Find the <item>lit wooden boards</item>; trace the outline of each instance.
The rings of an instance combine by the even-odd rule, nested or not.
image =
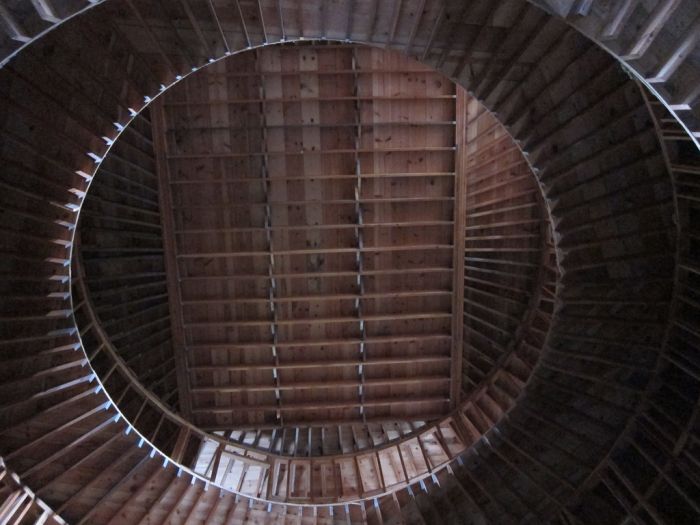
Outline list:
[[[539,294],[545,277],[552,279],[553,275],[541,275],[552,262],[544,259],[547,237],[547,219],[535,179],[523,155],[503,126],[474,99],[470,98],[468,104],[466,134],[466,223],[465,246],[465,356],[464,360],[465,390],[470,392],[502,364],[503,360],[522,340],[535,297]]]
[[[207,426],[302,423],[387,418],[433,418],[445,413],[450,374],[444,358],[449,355],[454,159],[454,87],[448,81],[399,56],[370,49],[326,45],[269,48],[214,64],[165,96],[167,151],[177,244],[176,253],[196,418]],[[413,363],[411,357],[436,358]]]
[[[79,251],[85,280],[95,312],[116,350],[147,388],[174,407],[178,404],[166,282],[163,255],[163,244],[151,131],[150,112],[144,112],[126,130],[111,149],[108,157],[103,161],[82,211],[79,226]],[[89,345],[93,334],[82,334]]]

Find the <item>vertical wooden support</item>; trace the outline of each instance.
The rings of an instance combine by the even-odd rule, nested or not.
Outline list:
[[[265,199],[265,214],[264,223],[269,257],[268,262],[268,273],[269,281],[268,292],[271,321],[270,329],[272,337],[271,346],[271,353],[275,365],[272,371],[272,379],[275,385],[275,396],[277,408],[276,414],[278,423],[284,427],[279,369],[279,356],[277,351],[278,335],[278,312],[276,307],[277,283],[275,271],[274,241],[272,227],[272,210],[270,202],[271,184],[269,171],[267,121],[265,78],[262,69],[262,59],[260,49],[255,49],[255,58],[256,75],[260,83],[259,88],[259,105],[263,161],[261,167],[261,178]]]
[[[184,427],[184,426],[179,429],[177,440],[171,454],[171,458],[176,462],[181,463],[187,449],[187,445],[189,444],[190,432],[191,432],[190,427]]]
[[[161,221],[169,307],[176,366],[176,371],[180,409],[184,417],[191,418],[191,406],[186,349],[186,339],[181,299],[180,294],[179,271],[176,246],[175,228],[167,152],[167,144],[165,114],[162,98],[158,98],[151,106],[151,119],[153,130],[154,149],[156,154],[156,170],[158,179],[160,215]]]
[[[450,385],[450,403],[451,409],[455,409],[459,404],[462,386],[462,374],[464,323],[463,315],[464,311],[465,233],[466,223],[466,162],[467,154],[466,150],[467,134],[466,128],[468,95],[464,89],[458,86],[456,90],[455,139],[455,159],[453,237],[453,272],[452,295],[452,320],[451,331],[452,335]]]
[[[356,256],[358,296],[355,303],[355,308],[359,324],[360,339],[359,354],[358,378],[360,383],[358,392],[360,407],[360,412],[363,422],[366,422],[366,414],[364,410],[365,393],[364,388],[365,379],[364,372],[364,364],[367,360],[365,343],[366,337],[365,323],[363,317],[363,306],[362,301],[364,293],[363,264],[364,263],[362,253],[364,245],[362,198],[362,168],[359,153],[362,146],[362,112],[360,99],[358,65],[356,48],[352,48],[353,96],[355,98],[355,153],[354,157],[355,163],[356,186],[354,191],[355,201],[355,209],[357,224],[355,230],[357,247]]]

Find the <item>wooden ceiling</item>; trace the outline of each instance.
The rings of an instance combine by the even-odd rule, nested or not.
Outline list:
[[[225,428],[240,426],[434,419],[448,412],[450,397],[452,278],[455,183],[455,86],[438,74],[402,56],[377,49],[344,45],[300,45],[265,48],[215,63],[166,94],[153,109],[156,148],[159,161],[164,233],[176,347],[183,350],[188,373],[182,386],[190,399],[193,420],[204,427]]]
[[[447,415],[504,372],[510,378],[504,388],[512,394],[523,386],[545,341],[555,293],[556,266],[547,218],[535,180],[517,145],[484,107],[442,76],[401,55],[375,48],[325,42],[268,47],[227,58],[184,80],[158,100],[117,143],[104,162],[81,223],[81,252],[90,300],[111,344],[143,385],[202,429],[222,431],[265,429],[335,425],[393,423],[400,434]],[[275,440],[263,434],[255,442]]]
[[[483,106],[438,75],[394,53],[374,48],[322,43],[268,47],[226,59],[183,81],[139,117],[109,153],[85,205],[77,272],[78,321],[95,370],[117,394],[135,426],[150,435],[154,426],[172,458],[226,489],[281,501],[349,501],[391,491],[446,464],[487,432],[513,404],[532,373],[550,326],[557,269],[539,189],[522,153],[505,130]],[[436,386],[441,397],[430,414],[422,410],[414,400]],[[170,409],[191,417],[194,426]]]
[[[519,332],[523,318],[542,285],[542,268],[553,268],[553,260],[545,260],[547,221],[535,182],[520,152],[500,125],[463,91],[439,74],[399,54],[369,47],[324,43],[263,48],[220,61],[189,78],[157,100],[152,111],[172,327],[182,410],[195,424],[208,429],[223,429],[388,421],[431,421],[458,407],[463,392],[479,386],[525,334]]]
[[[22,52],[1,71],[3,95],[3,248],[9,255],[3,259],[2,452],[12,470],[58,512],[76,522],[229,521],[354,522],[441,522],[547,523],[646,521],[676,523],[697,514],[696,477],[690,465],[697,464],[696,278],[696,194],[697,152],[668,115],[661,114],[659,128],[678,190],[675,204],[648,112],[635,86],[604,55],[563,24],[519,2],[421,2],[427,9],[409,9],[418,2],[341,2],[358,9],[328,10],[326,2],[240,2],[244,12],[218,2],[113,1],[65,24]],[[401,48],[460,76],[462,82],[476,88],[530,153],[556,224],[563,274],[553,329],[547,334],[539,314],[531,316],[536,327],[526,349],[545,332],[549,347],[523,397],[513,387],[528,362],[528,350],[516,353],[511,374],[476,401],[467,418],[479,429],[493,429],[448,466],[380,499],[367,499],[362,506],[305,507],[248,499],[190,474],[170,445],[180,437],[140,397],[121,369],[103,367],[106,351],[85,338],[101,330],[95,318],[82,325],[91,296],[71,295],[68,286],[85,287],[79,272],[68,268],[76,217],[95,168],[85,151],[100,156],[130,120],[129,107],[138,110],[165,85],[227,49],[300,36],[333,38],[339,36]],[[624,2],[624,7],[595,2],[595,12],[614,15],[627,40],[650,44],[669,10],[649,2]],[[496,331],[513,316],[478,300],[469,313]],[[670,65],[685,56],[674,48],[654,46],[645,63]],[[698,83],[671,83],[673,98],[690,104]],[[134,214],[139,206],[113,206],[122,196],[102,194],[112,214]],[[481,365],[487,373],[502,345],[482,339],[481,350],[495,353]],[[137,338],[132,331],[149,329],[120,317],[122,336]],[[680,227],[676,274],[673,278],[674,220]],[[113,309],[139,317],[147,313],[132,304]],[[130,425],[148,429],[146,447]],[[146,361],[134,356],[134,366],[148,374]],[[9,37],[18,43],[29,39],[19,31]],[[103,392],[89,384],[98,372]],[[672,36],[686,31],[673,19]],[[617,18],[635,5],[636,16]],[[172,395],[168,385],[156,377],[160,388]],[[673,317],[663,313],[673,298]],[[80,319],[77,332],[70,310]]]

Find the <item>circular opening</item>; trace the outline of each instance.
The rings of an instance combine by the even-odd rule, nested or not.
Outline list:
[[[365,46],[312,42],[255,49],[211,64],[172,87],[137,117],[107,154],[87,196],[81,218],[77,262],[82,278],[79,293],[90,306],[86,322],[99,323],[102,340],[85,341],[95,370],[132,425],[156,443],[173,460],[229,489],[252,493],[263,474],[234,476],[221,457],[245,464],[284,462],[286,457],[349,457],[377,449],[385,454],[423,455],[410,479],[415,480],[444,465],[490,429],[513,404],[528,379],[547,336],[558,277],[547,215],[535,180],[520,150],[497,120],[463,90],[439,74],[398,53]],[[288,467],[287,475],[302,482],[274,496],[302,502],[308,495],[301,474]],[[379,458],[374,468],[390,470]]]

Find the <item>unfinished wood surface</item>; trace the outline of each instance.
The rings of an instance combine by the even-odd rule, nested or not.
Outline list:
[[[171,303],[181,297],[194,421],[206,427],[227,428],[312,423],[317,421],[428,420],[448,413],[450,372],[442,358],[451,355],[447,339],[433,336],[450,336],[454,153],[455,88],[449,81],[396,54],[347,45],[271,47],[214,64],[162,98],[163,126],[156,129],[167,145],[162,192],[168,192],[172,219],[179,288],[170,294]]]
[[[25,485],[15,472],[7,469],[4,460],[0,457],[0,523],[33,523],[53,525],[62,525],[66,522],[55,513],[53,509],[42,500],[30,489]]]
[[[697,399],[698,371],[696,204],[697,147],[661,112],[655,129],[641,94],[609,56],[561,22],[519,0],[458,2],[350,0],[333,6],[312,2],[181,2],[109,0],[45,34],[52,21],[85,6],[79,2],[4,2],[3,50],[23,49],[2,70],[2,247],[2,369],[0,450],[27,486],[42,489],[41,497],[71,522],[240,522],[375,523],[473,520],[498,523],[697,522]],[[95,319],[85,311],[88,295],[71,297],[71,254],[77,215],[90,182],[112,140],[152,98],[176,79],[228,51],[300,36],[311,38],[350,38],[407,51],[455,75],[494,110],[529,154],[555,226],[554,239],[562,274],[553,296],[552,272],[542,272],[538,309],[554,312],[546,347],[523,395],[516,378],[527,376],[527,360],[511,359],[505,381],[496,381],[456,427],[463,436],[477,436],[477,441],[441,470],[381,496],[376,488],[441,462],[462,443],[441,430],[400,446],[413,449],[412,456],[372,451],[373,443],[389,443],[392,427],[357,424],[338,431],[346,448],[362,442],[369,448],[324,479],[301,463],[287,484],[294,497],[330,493],[341,485],[346,496],[365,490],[368,498],[362,504],[300,506],[254,499],[191,477],[140,440],[123,420],[135,421],[162,450],[177,449],[185,465],[197,456],[196,442],[138,396],[112,354],[103,353]],[[582,27],[592,20],[592,35],[614,17],[619,31],[610,47],[620,54],[635,48],[642,55],[630,60],[644,77],[654,80],[666,102],[692,124],[698,94],[693,32],[698,8],[695,2],[672,2],[670,12],[653,2],[556,2],[576,9],[569,21]],[[276,431],[274,442],[286,442],[289,450],[312,451],[334,443],[333,425],[309,433]],[[257,492],[260,483],[251,460],[234,488]],[[483,326],[500,328],[509,320],[482,308]],[[236,436],[252,447],[265,433],[241,431]],[[109,207],[113,215],[140,207],[131,201],[123,208]],[[378,477],[366,480],[351,477],[361,469]],[[552,260],[552,249],[546,239],[542,258]],[[225,456],[213,451],[212,472]],[[106,381],[104,391],[95,386],[95,372]],[[659,148],[657,134],[671,148],[664,154]],[[367,318],[365,309],[353,311],[354,319]],[[531,317],[539,334],[542,314]],[[270,161],[290,155],[268,154]],[[354,106],[367,100],[351,96]],[[674,177],[667,177],[667,158]]]
[[[148,438],[196,473],[229,490],[277,500],[328,502],[381,495],[439,471],[500,420],[528,379],[547,332],[557,276],[545,216],[532,175],[521,153],[496,120],[462,89],[444,96],[446,80],[390,53],[364,48],[326,44],[273,48],[248,54],[248,70],[239,66],[245,55],[190,79],[152,110],[161,194],[160,207],[171,214],[161,221],[172,320],[197,316],[172,343],[185,342],[189,353],[179,366],[196,378],[178,397],[235,396],[235,400],[194,410],[212,416],[200,429],[173,412],[139,383],[101,325],[112,320],[98,317],[88,281],[77,281],[89,325],[83,338],[90,344],[96,332],[93,366],[104,371],[108,389],[131,389],[124,410],[135,414],[134,425],[141,430],[147,421],[158,421],[157,431]],[[329,166],[315,158],[300,158],[292,178],[269,155],[282,147],[271,138],[311,134],[302,147],[321,152],[319,125],[293,121],[299,103],[293,93],[275,113],[267,110],[282,99],[281,79],[301,77],[314,89],[302,102],[317,107],[319,92],[314,82],[345,90],[348,110],[311,118],[336,131],[355,152]],[[399,157],[368,158],[361,145],[379,132],[388,133],[382,142],[422,143],[428,137],[443,139],[453,171],[409,171],[416,155],[405,147],[379,148]],[[432,245],[416,245],[415,237],[438,235],[448,250],[437,276],[420,265],[401,269],[401,251],[429,251]],[[397,204],[412,202],[435,184],[438,176],[446,202],[440,215],[407,221],[416,211],[394,212]],[[323,317],[311,318],[322,330],[297,342],[288,330],[298,324],[294,308],[308,301]],[[408,398],[372,395],[374,389],[424,389],[434,384],[450,390],[449,399],[427,394]],[[416,403],[446,403],[453,405],[429,416],[373,413],[387,404],[398,410],[414,409]],[[443,330],[421,333],[388,324],[418,318],[450,320]],[[241,148],[257,148],[263,154],[243,160],[223,161],[221,151],[231,151],[231,137],[246,138]],[[346,214],[318,213],[326,195],[352,194]],[[489,260],[504,253],[522,253],[522,264],[490,274]],[[486,367],[475,337],[491,341],[500,335],[504,342]],[[233,116],[251,121],[250,129],[232,122],[230,112],[242,100],[229,93],[229,80],[250,108]],[[320,270],[299,272],[287,257],[320,257]],[[258,336],[252,341],[227,343],[229,328],[243,325]],[[351,256],[341,272],[323,272],[324,256]],[[423,91],[431,86],[438,91],[432,102],[425,96],[407,106],[404,89]],[[243,278],[260,280],[252,290],[236,285],[240,264],[250,259]],[[421,312],[425,299],[440,299],[445,313]],[[84,253],[106,265],[110,253],[89,247]],[[386,121],[382,110],[388,101],[400,103],[397,115]],[[465,318],[460,312],[471,311],[471,296],[490,306]],[[329,333],[327,325],[354,321],[359,328]],[[385,344],[404,345],[404,354],[376,352]],[[500,317],[514,304],[520,309],[510,325]],[[290,222],[289,208],[304,211],[305,223]],[[413,270],[398,288],[387,276]],[[419,353],[405,354],[405,343],[428,345]],[[518,296],[497,290],[508,274],[515,280],[507,288]],[[502,236],[505,226],[518,227],[525,216],[525,230]],[[89,225],[93,245],[107,233]],[[347,397],[328,397],[330,388],[351,390]],[[468,261],[480,278],[465,279],[464,266]],[[211,276],[206,265],[187,266],[199,258],[216,265]],[[298,396],[306,390],[323,392],[322,400]],[[330,308],[348,300],[345,318]],[[202,150],[205,158],[199,170],[190,162]],[[242,357],[225,359],[232,348],[248,351]],[[358,415],[346,421],[333,414],[352,410]],[[388,302],[388,313],[374,313],[378,301]],[[208,106],[194,94],[203,92],[215,98]],[[380,334],[366,326],[377,321],[385,323]],[[429,366],[441,366],[442,375],[422,372]],[[277,419],[261,420],[257,413],[279,413]],[[211,321],[222,313],[233,313],[233,320]],[[299,200],[289,201],[289,191],[303,191]],[[374,258],[386,251],[390,257],[379,265]],[[197,340],[192,329],[217,341]],[[293,419],[294,411],[310,413],[311,417]],[[200,281],[212,278],[219,280],[206,289]],[[393,304],[416,311],[394,313]],[[361,96],[370,86],[379,98]],[[232,405],[242,421],[231,423]],[[393,375],[398,366],[414,374]],[[308,58],[312,69],[298,71]],[[145,196],[143,187],[134,187],[135,194]],[[263,402],[245,403],[255,395]],[[202,214],[214,207],[214,218]],[[463,347],[464,325],[469,334]],[[335,472],[346,469],[338,482]]]
[[[455,409],[459,404],[462,393],[462,372],[464,356],[464,322],[465,256],[467,189],[467,172],[466,168],[467,148],[467,106],[469,97],[465,91],[458,88],[456,92],[455,115],[455,167],[453,221],[453,266],[452,285],[452,335],[450,383],[450,408]]]

